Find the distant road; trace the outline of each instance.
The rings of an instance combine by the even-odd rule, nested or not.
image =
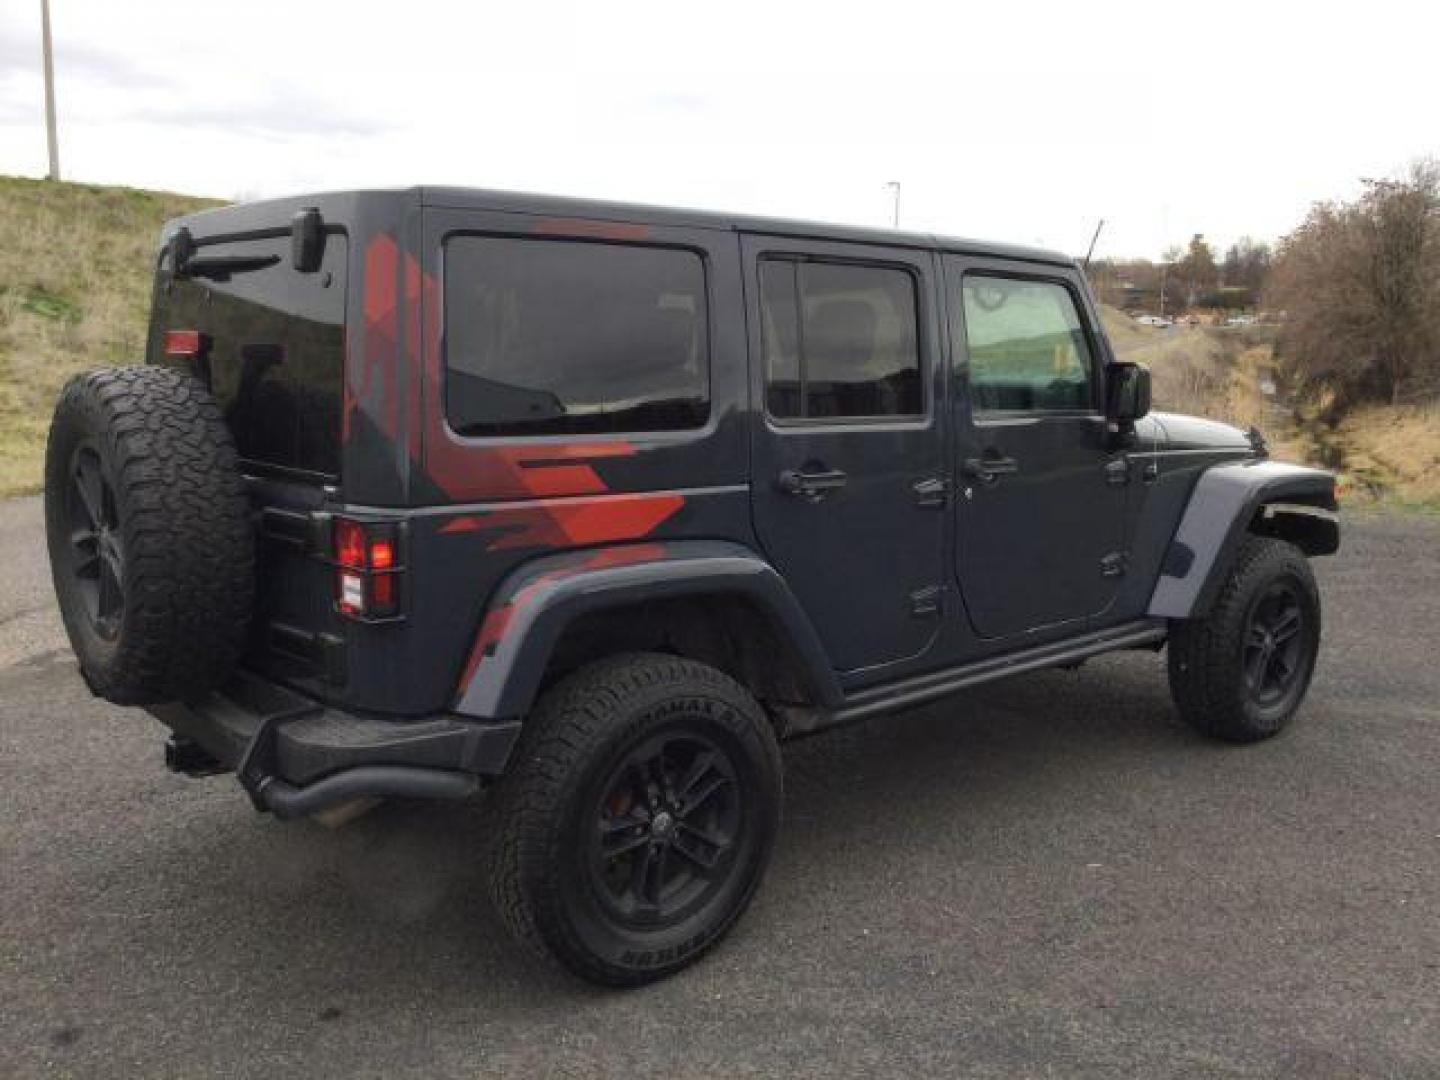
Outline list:
[[[185,781],[160,767],[160,729],[143,714],[95,702],[78,680],[49,599],[37,499],[0,505],[0,1076],[179,1077],[785,1076],[1172,1077],[1437,1077],[1440,1062],[1440,530],[1437,520],[1374,517],[1350,523],[1342,556],[1317,563],[1327,606],[1320,675],[1298,725],[1278,740],[1245,750],[1208,743],[1179,725],[1169,705],[1160,657],[1135,653],[981,689],[961,699],[788,746],[786,821],[772,871],[747,919],[711,957],[667,983],[634,992],[602,993],[540,968],[511,945],[483,900],[476,852],[490,824],[484,807],[390,805],[337,832],[257,817],[230,778]]]

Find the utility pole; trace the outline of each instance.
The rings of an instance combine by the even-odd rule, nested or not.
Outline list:
[[[893,209],[892,224],[894,228],[898,229],[900,221],[900,205],[901,183],[897,181],[887,182],[886,187],[892,189],[893,195]]]
[[[49,180],[60,181],[60,172],[55,100],[51,26],[49,0],[41,0],[42,14],[43,60],[46,103],[46,120],[48,144]]]

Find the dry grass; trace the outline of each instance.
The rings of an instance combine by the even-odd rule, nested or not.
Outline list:
[[[1100,317],[1107,336],[1116,349],[1123,352],[1148,340],[1156,338],[1163,334],[1162,330],[1140,324],[1120,310],[1110,305],[1098,304]]]
[[[75,372],[98,366],[139,361],[143,353],[154,252],[162,221],[215,203],[166,193],[0,177],[0,497],[40,490],[45,437],[53,402],[61,386]]]
[[[1355,410],[1333,431],[1312,418],[1298,420],[1293,410],[1261,391],[1262,382],[1285,383],[1284,375],[1277,370],[1266,327],[1237,331],[1202,328],[1160,330],[1139,326],[1118,311],[1101,310],[1108,335],[1121,357],[1149,364],[1152,371],[1155,408],[1206,416],[1264,430],[1276,459],[1319,464],[1338,462],[1342,485],[1351,505],[1381,503],[1393,506],[1440,511],[1440,403],[1406,408],[1372,406]]]
[[[1383,496],[1403,504],[1440,509],[1440,402],[1424,406],[1401,408],[1375,406],[1355,410],[1340,424],[1336,434],[1344,455],[1344,468],[1358,494]]]

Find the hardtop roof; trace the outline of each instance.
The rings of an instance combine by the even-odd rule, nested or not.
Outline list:
[[[915,232],[712,211],[494,190],[426,185],[417,189],[422,205],[428,206],[573,217],[612,221],[727,230],[861,243],[933,249],[1019,260],[1073,266],[1074,258],[1057,252],[1035,248]]]
[[[1044,249],[909,231],[681,208],[497,190],[443,186],[418,186],[401,189],[368,189],[318,192],[218,207],[183,215],[165,223],[165,236],[180,224],[195,226],[207,234],[276,226],[275,218],[306,206],[319,205],[323,211],[350,214],[357,203],[371,198],[414,199],[423,206],[690,228],[699,228],[943,251],[1069,267],[1076,266],[1072,256]]]

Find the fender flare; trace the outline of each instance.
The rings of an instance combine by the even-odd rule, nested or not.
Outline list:
[[[1148,615],[1169,618],[1188,618],[1204,614],[1214,601],[1228,575],[1245,534],[1261,513],[1269,533],[1296,540],[1309,555],[1331,554],[1339,548],[1339,525],[1332,472],[1263,459],[1214,466],[1200,474],[1174,537],[1168,549],[1148,607]]]
[[[454,712],[467,717],[508,720],[526,715],[532,706],[556,643],[573,620],[590,612],[644,601],[717,594],[743,597],[771,617],[786,636],[804,669],[803,675],[822,705],[838,706],[844,696],[817,633],[783,579],[769,563],[744,546],[728,541],[656,541],[566,552],[540,557],[513,570],[496,589],[477,633],[456,691]]]

